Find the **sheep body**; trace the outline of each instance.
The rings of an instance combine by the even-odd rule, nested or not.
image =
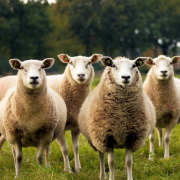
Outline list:
[[[129,148],[133,150],[131,151],[136,151],[141,148],[144,144],[147,137],[153,129],[155,115],[154,110],[152,103],[142,89],[142,80],[138,71],[138,78],[135,86],[129,87],[129,89],[124,89],[120,86],[113,84],[110,76],[108,73],[110,68],[106,68],[101,79],[100,83],[87,98],[83,104],[80,112],[79,119],[79,126],[82,133],[95,148],[104,153],[108,151],[111,148]]]
[[[174,74],[173,67],[172,65],[180,61],[180,57],[178,56],[173,57],[172,59],[163,55],[161,55],[155,59],[151,59],[147,64],[152,65],[154,66],[148,71],[147,77],[144,83],[143,88],[146,93],[151,100],[155,108],[156,114],[156,128],[158,132],[159,140],[159,146],[163,146],[163,135],[162,128],[166,128],[165,139],[165,149],[164,156],[165,158],[169,157],[169,147],[170,135],[173,129],[176,125],[178,122],[180,115],[180,80],[176,78],[174,78]],[[154,131],[150,136],[150,150],[153,154],[154,152]]]
[[[132,180],[132,152],[135,152],[143,146],[147,137],[153,131],[155,124],[155,111],[152,102],[144,92],[142,86],[142,81],[141,76],[138,70],[133,67],[137,66],[141,66],[148,58],[139,58],[133,61],[130,61],[125,58],[118,58],[114,61],[108,57],[103,57],[101,61],[105,65],[111,67],[106,67],[102,76],[99,84],[86,99],[81,108],[78,121],[80,130],[85,137],[87,138],[89,143],[94,149],[99,151],[100,165],[100,179],[105,179],[105,172],[104,153],[108,152],[108,160],[110,172],[110,180],[114,179],[114,167],[115,161],[113,149],[119,149],[126,148],[126,161],[128,180]]]
[[[38,148],[37,157],[39,164],[42,165],[43,152],[45,149],[46,157],[46,165],[49,166],[49,150],[51,142],[58,137],[60,133],[62,133],[65,127],[67,115],[67,111],[65,103],[63,99],[53,90],[47,86],[44,70],[39,71],[42,65],[45,66],[39,61],[30,60],[22,63],[22,65],[29,68],[28,71],[30,71],[26,78],[22,77],[26,74],[23,74],[22,70],[19,70],[17,78],[17,85],[10,89],[0,103],[0,107],[2,110],[0,114],[0,131],[2,135],[1,138],[4,138],[11,144],[15,161],[16,175],[18,175],[20,169],[20,165],[22,160],[22,147],[27,147],[32,146]],[[36,66],[40,75],[37,79],[40,79],[39,82],[32,84],[33,82],[28,83],[28,79],[32,80],[31,70],[36,71],[30,66],[35,65]],[[40,87],[33,89],[35,85]],[[12,60],[18,63],[20,61]],[[51,64],[53,62],[47,61]]]

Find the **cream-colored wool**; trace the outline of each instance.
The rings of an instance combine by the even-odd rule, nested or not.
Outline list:
[[[173,63],[174,65],[173,57],[172,59],[168,57],[162,55],[154,59],[152,59],[146,64],[153,65],[149,72],[148,72],[146,80],[145,80],[143,88],[146,93],[151,100],[155,108],[156,114],[156,128],[158,132],[159,138],[159,146],[163,146],[163,137],[162,128],[166,128],[165,141],[165,151],[164,156],[165,158],[169,157],[169,144],[170,136],[171,132],[176,125],[178,121],[180,114],[180,85],[178,84],[179,80],[179,79],[174,78]],[[152,141],[152,144],[150,144],[151,152],[154,153],[154,132],[150,137],[150,141]],[[161,79],[160,74],[162,70],[166,70],[168,75],[166,79]],[[163,68],[160,62],[162,62],[166,65]],[[177,57],[180,61],[180,56],[179,58]],[[176,63],[179,61],[175,62]]]
[[[101,153],[112,152],[112,149],[117,149],[126,148],[127,152],[129,150],[134,152],[141,148],[144,144],[146,139],[153,129],[155,125],[155,113],[153,105],[150,100],[144,92],[142,88],[142,81],[141,76],[137,68],[133,82],[129,86],[125,88],[115,83],[112,73],[113,64],[112,67],[106,67],[102,76],[101,80],[99,84],[87,98],[83,104],[79,116],[79,127],[82,133],[88,140],[91,146],[95,149],[99,151],[101,157]],[[114,63],[121,62],[121,59],[129,61],[125,58],[114,59]],[[101,171],[100,175],[100,179],[103,179],[103,176]],[[119,66],[118,66],[116,71],[118,71]],[[112,160],[112,153],[110,156]],[[109,160],[109,153],[108,158]]]
[[[17,80],[17,85],[9,90],[5,96],[0,103],[0,133],[2,134],[1,139],[4,138],[9,142],[12,147],[15,161],[16,175],[18,175],[20,169],[22,158],[22,147],[28,147],[30,146],[37,147],[37,159],[40,165],[42,165],[43,155],[44,149],[46,156],[46,165],[49,166],[49,153],[50,143],[58,137],[60,133],[62,133],[65,127],[67,115],[67,111],[65,103],[63,99],[55,91],[48,87],[47,88],[46,76],[43,63],[44,63],[48,60],[41,61],[31,60],[23,62],[22,66],[26,68],[32,69],[31,64],[37,67],[38,71],[37,76],[39,73],[39,82],[38,87],[33,89],[29,86],[28,79],[33,79],[27,76],[27,83],[24,77],[27,74],[23,68],[18,71]],[[18,62],[17,60],[14,61]]]

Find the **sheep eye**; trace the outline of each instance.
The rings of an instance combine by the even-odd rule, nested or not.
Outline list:
[[[133,64],[132,68],[135,68],[136,66],[136,64]]]
[[[156,65],[154,62],[153,65]]]
[[[88,67],[91,63],[92,62],[88,62],[88,65],[87,63],[86,68],[88,68]]]
[[[111,67],[116,68],[117,68],[113,63]]]
[[[73,63],[71,61],[70,64],[71,65],[74,67],[75,67]]]

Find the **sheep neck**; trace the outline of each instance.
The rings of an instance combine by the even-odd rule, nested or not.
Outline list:
[[[136,107],[137,108],[142,105],[138,104],[138,102],[143,98],[142,81],[139,71],[137,71],[133,81],[131,85],[125,88],[124,88],[121,86],[116,84],[113,79],[111,72],[109,74],[110,68],[106,68],[106,69],[102,77],[100,92],[102,92],[101,95],[103,99],[106,99],[105,102],[110,100],[115,102],[120,105],[119,106],[120,108],[124,107],[128,108],[126,107],[134,106],[133,109]],[[130,102],[131,100],[131,103],[127,103]]]

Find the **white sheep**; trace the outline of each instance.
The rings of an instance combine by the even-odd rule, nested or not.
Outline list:
[[[79,159],[79,139],[80,133],[78,125],[78,117],[80,109],[84,101],[89,94],[91,90],[91,86],[94,76],[94,70],[91,63],[97,63],[103,55],[98,54],[94,54],[90,57],[79,56],[75,57],[71,57],[66,54],[57,55],[61,61],[68,64],[63,75],[58,75],[48,76],[48,85],[53,89],[59,94],[61,95],[65,102],[67,107],[67,121],[65,129],[66,130],[57,138],[57,141],[60,146],[64,159],[64,170],[71,172],[71,169],[69,164],[68,153],[68,148],[65,137],[65,132],[67,130],[71,130],[73,148],[75,161],[75,171],[78,173],[81,167]]]
[[[178,121],[180,114],[180,80],[174,77],[173,64],[178,63],[180,60],[180,56],[176,56],[172,58],[167,57],[163,55],[161,55],[154,59],[150,58],[150,59],[147,63],[148,65],[152,65],[152,67],[148,73],[145,81],[143,86],[144,90],[148,96],[151,100],[155,108],[156,114],[156,128],[158,133],[159,139],[159,146],[163,146],[163,133],[162,128],[166,128],[166,131],[164,139],[165,141],[165,147],[164,158],[168,158],[169,156],[169,148],[170,136],[173,129],[176,125]],[[150,138],[150,150],[153,154],[154,152],[154,140],[155,142],[154,130],[150,135],[149,140]]]
[[[0,127],[1,139],[5,138],[9,142],[12,147],[15,165],[16,172],[16,176],[18,175],[21,167],[22,157],[23,159],[22,147],[28,147],[30,146],[37,147],[37,158],[39,165],[43,166],[43,153],[45,150],[46,160],[46,165],[49,166],[49,157],[50,145],[58,136],[64,130],[66,122],[67,115],[67,111],[65,103],[63,99],[53,90],[47,86],[45,70],[43,70],[49,68],[54,64],[54,59],[49,58],[42,61],[32,60],[22,62],[16,59],[11,59],[10,64],[14,69],[18,70],[17,81],[17,85],[9,90],[5,96],[0,103]]]
[[[114,169],[115,161],[113,149],[126,148],[126,156],[125,160],[127,169],[127,174],[128,180],[132,180],[132,152],[135,152],[143,146],[147,137],[154,128],[155,124],[155,111],[152,103],[148,97],[143,91],[141,75],[136,67],[144,65],[144,63],[148,61],[148,58],[144,57],[140,57],[135,60],[129,60],[126,58],[119,57],[113,60],[109,57],[104,57],[100,59],[104,65],[107,66],[103,74],[99,84],[87,98],[83,104],[79,114],[79,127],[82,133],[88,140],[88,141],[93,148],[99,151],[100,165],[100,179],[106,178],[105,170],[104,153],[108,152],[108,160],[110,172],[110,176],[109,179],[114,179]]]
[[[79,56],[75,57],[71,57],[66,54],[61,54],[57,56],[61,61],[68,64],[66,68],[64,73],[60,75],[47,76],[48,87],[49,86],[62,96],[67,106],[67,122],[65,130],[61,135],[57,138],[57,141],[60,146],[64,159],[64,170],[71,172],[71,169],[69,164],[68,153],[68,148],[65,137],[65,131],[67,130],[71,130],[73,148],[75,160],[75,171],[78,173],[81,167],[79,159],[79,140],[80,132],[78,126],[78,115],[81,107],[84,101],[89,94],[91,89],[91,84],[93,80],[94,76],[94,70],[91,63],[97,63],[103,55],[98,54],[94,54],[90,57]],[[16,76],[9,76],[0,78],[0,100],[2,99],[9,88],[15,86],[16,82]],[[0,150],[2,146],[2,143],[0,143]],[[4,142],[3,137],[0,141]]]

